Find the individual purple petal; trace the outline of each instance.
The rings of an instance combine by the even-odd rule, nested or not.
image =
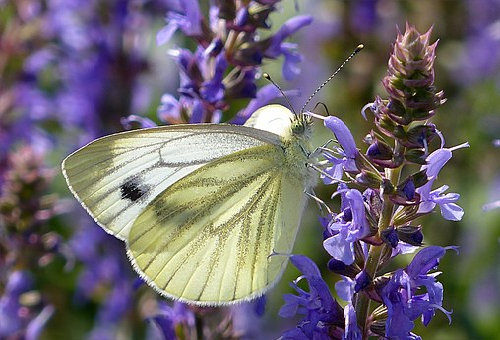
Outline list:
[[[145,128],[156,127],[157,125],[150,119],[146,117],[135,115],[129,115],[131,116],[121,118],[119,122],[123,125],[126,130],[130,130],[135,128],[137,126],[140,128]]]
[[[352,215],[352,226],[349,240],[356,240],[361,238],[365,236],[368,231],[369,226],[366,219],[366,215],[363,196],[362,196],[361,192],[355,189],[351,189],[346,192],[346,199],[349,203]]]
[[[296,315],[300,305],[301,299],[300,297],[293,294],[284,294],[283,297],[285,303],[280,309],[278,313],[281,317],[287,318],[292,317]]]
[[[282,52],[284,56],[283,68],[282,70],[283,76],[285,80],[292,80],[299,75],[301,71],[298,65],[303,59],[302,55],[298,53],[296,49],[297,45],[289,43],[282,43]]]
[[[323,171],[330,176],[328,176],[322,173],[320,177],[323,180],[324,184],[331,184],[338,183],[342,178],[344,172],[344,168],[345,160],[338,158],[325,152],[324,157],[333,165],[327,168]]]
[[[417,253],[413,259],[407,267],[406,271],[410,277],[410,278],[415,279],[419,275],[427,274],[430,270],[435,268],[438,264],[440,258],[444,256],[446,252],[446,248],[441,247],[437,246],[428,246]]]
[[[264,86],[258,90],[255,98],[251,100],[245,108],[238,112],[236,116],[233,120],[233,124],[242,124],[250,117],[253,112],[267,104],[272,100],[278,98],[282,96],[281,92],[273,84],[269,84]],[[298,95],[298,91],[285,91],[286,96],[294,96]]]
[[[447,220],[454,221],[461,221],[463,217],[464,213],[464,211],[461,207],[454,203],[448,203],[444,204],[440,204],[440,208],[442,216]]]
[[[430,179],[437,177],[437,176],[444,165],[450,160],[452,156],[452,151],[449,149],[443,148],[435,151],[429,155],[426,159],[426,164],[421,167],[421,170],[426,170],[427,177]]]
[[[318,268],[314,261],[313,261],[309,258],[303,255],[293,255],[291,256],[290,257],[290,262],[300,271],[305,275],[309,277],[321,277],[321,273]]]
[[[303,27],[310,24],[313,20],[313,17],[308,15],[303,15],[301,16],[296,16],[286,21],[277,32],[273,35],[271,39],[271,43],[270,47],[266,50],[265,55],[271,58],[277,58],[282,52],[281,45],[284,40],[290,36]]]
[[[183,31],[186,35],[190,36],[194,36],[202,34],[201,23],[203,17],[200,8],[198,0],[185,0],[180,2],[185,12],[186,17],[189,24],[187,27],[183,27]]]
[[[25,337],[26,340],[34,340],[39,339],[41,333],[46,324],[55,311],[55,307],[48,305],[50,306],[45,306],[42,310],[34,319],[30,321],[27,327]]]
[[[179,118],[180,116],[181,105],[180,105],[179,101],[169,94],[164,94],[161,98],[160,103],[161,103],[157,110],[157,114],[159,119],[164,122],[169,121],[169,118]]]
[[[335,283],[335,289],[339,297],[343,300],[347,302],[351,302],[355,292],[354,289],[355,284],[355,280],[349,278],[344,276],[342,276],[342,280]]]
[[[223,80],[224,72],[226,71],[228,64],[225,58],[224,54],[219,54],[215,60],[215,71],[211,80],[204,82],[200,91],[202,98],[208,102],[214,103],[223,99],[225,92],[224,93],[225,87],[222,81]]]
[[[354,306],[350,303],[344,307],[345,328],[345,332],[342,340],[362,340],[362,333],[357,323],[356,315]]]
[[[418,251],[419,247],[406,243],[402,241],[399,241],[395,249],[394,247],[393,249],[391,257],[394,257],[400,254],[409,254],[414,253],[417,249]]]
[[[201,26],[202,16],[199,6],[198,0],[186,0],[180,2],[179,5],[178,12],[171,11],[167,13],[166,21],[169,23],[157,33],[156,40],[158,45],[161,45],[169,41],[172,36],[177,29],[181,29],[184,34],[188,36],[199,36],[202,32]]]
[[[344,227],[338,234],[331,237],[323,241],[323,246],[328,253],[333,257],[343,262],[348,265],[354,263],[354,249],[353,251],[352,243],[346,240],[348,236],[348,229]]]
[[[342,120],[337,117],[331,116],[325,118],[324,125],[334,133],[338,141],[342,147],[345,153],[346,157],[353,159],[357,156],[358,152],[354,139],[350,131]]]
[[[178,28],[179,27],[175,24],[168,24],[159,31],[156,36],[156,43],[159,47],[160,46],[168,42]]]
[[[191,113],[191,115],[189,121],[190,124],[198,123],[202,123],[203,121],[203,113],[204,115],[203,105],[201,101],[199,100],[194,100],[192,104]]]

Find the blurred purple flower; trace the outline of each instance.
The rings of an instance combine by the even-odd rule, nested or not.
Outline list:
[[[245,108],[239,111],[235,118],[233,119],[232,123],[237,124],[243,124],[250,116],[253,112],[267,104],[274,99],[282,96],[281,92],[273,84],[269,84],[260,88],[257,92],[255,98],[251,100]],[[294,90],[288,90],[283,92],[288,96],[293,96],[298,94],[298,91]]]
[[[252,99],[258,95],[255,82],[265,58],[272,59],[284,56],[283,75],[286,79],[291,79],[299,73],[298,63],[303,61],[294,44],[284,41],[312,21],[312,16],[298,16],[288,20],[275,34],[271,33],[268,38],[262,39],[260,30],[270,30],[267,21],[269,14],[276,10],[275,5],[278,1],[267,2],[263,5],[256,2],[242,3],[237,2],[230,6],[225,3],[211,4],[208,10],[208,18],[204,19],[200,11],[198,1],[191,0],[187,3],[172,3],[167,14],[168,25],[158,33],[157,40],[160,44],[170,40],[174,31],[180,29],[187,36],[195,40],[196,46],[194,52],[184,49],[174,49],[169,52],[181,69],[181,84],[178,90],[179,99],[174,99],[169,95],[165,97],[158,111],[160,119],[168,123],[191,122],[189,123],[218,122],[223,118],[226,122],[237,115],[225,113],[230,107],[229,102],[236,99]],[[240,115],[234,122],[240,122]]]
[[[185,1],[177,1],[179,2],[170,1],[170,9],[167,15],[166,20],[168,24],[157,33],[156,41],[159,46],[169,41],[176,30],[180,29],[186,36],[195,37],[202,34],[201,24],[202,22],[202,15],[199,6],[198,0],[187,0]]]
[[[313,20],[312,16],[303,15],[287,20],[278,31],[270,38],[271,42],[269,48],[265,51],[264,56],[270,58],[276,58],[282,55],[284,56],[283,75],[286,80],[291,80],[301,72],[297,65],[302,61],[302,57],[296,50],[297,45],[284,42],[285,39],[294,34],[303,27],[311,24]]]
[[[174,302],[172,307],[162,301],[158,301],[158,314],[148,318],[150,325],[154,330],[155,338],[168,339],[176,339],[177,337],[176,329],[182,328],[191,329],[195,326],[195,316],[191,309],[185,303]],[[190,335],[182,332],[187,339]]]
[[[31,274],[26,271],[15,271],[9,274],[8,281],[2,296],[0,298],[0,337],[5,339],[25,337],[27,339],[37,339],[40,333],[48,320],[53,315],[54,309],[52,306],[45,306],[38,314],[29,307],[25,306],[21,303],[21,295],[34,289],[34,280]]]
[[[461,72],[453,72],[457,79],[462,84],[470,86],[486,78],[497,77],[499,76],[498,68],[500,64],[500,52],[499,25],[498,20],[500,13],[500,3],[488,0],[469,0],[465,2],[468,15],[468,19],[465,28],[467,32],[466,38],[462,54],[459,56],[457,69]]]
[[[350,21],[351,29],[357,32],[362,33],[367,33],[373,30],[377,23],[377,8],[378,0],[355,0],[351,2]]]

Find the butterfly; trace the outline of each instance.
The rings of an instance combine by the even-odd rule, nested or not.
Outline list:
[[[308,191],[316,183],[317,173],[310,166],[312,123],[310,115],[293,113],[283,106],[274,104],[258,109],[243,126],[224,124],[190,124],[158,127],[128,131],[99,138],[68,156],[62,163],[62,171],[70,190],[86,210],[105,231],[125,242],[128,256],[134,268],[143,280],[164,296],[192,304],[219,306],[252,299],[263,294],[278,281],[286,266],[294,243]]]

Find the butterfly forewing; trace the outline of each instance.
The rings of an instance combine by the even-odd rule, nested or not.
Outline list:
[[[137,219],[131,229],[128,242],[129,256],[142,276],[165,295],[202,304],[223,304],[260,295],[281,276],[292,248],[298,225],[303,204],[305,183],[301,174],[290,175],[285,167],[285,154],[280,146],[269,144],[231,154],[198,169],[168,188],[155,199],[151,203]]]
[[[229,154],[252,147],[279,143],[279,139],[276,135],[263,131],[255,133],[256,129],[239,126],[223,125],[179,125],[173,126],[131,131],[108,136],[96,140],[67,157],[62,164],[63,173],[73,193],[96,221],[107,231],[121,239],[126,239],[129,231],[136,217],[162,192],[171,185],[204,164]]]

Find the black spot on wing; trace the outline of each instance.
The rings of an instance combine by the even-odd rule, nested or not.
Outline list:
[[[130,202],[135,202],[141,199],[147,193],[148,189],[146,185],[141,185],[141,181],[137,178],[133,178],[128,180],[120,186],[120,191],[122,199],[126,199],[132,201]]]

